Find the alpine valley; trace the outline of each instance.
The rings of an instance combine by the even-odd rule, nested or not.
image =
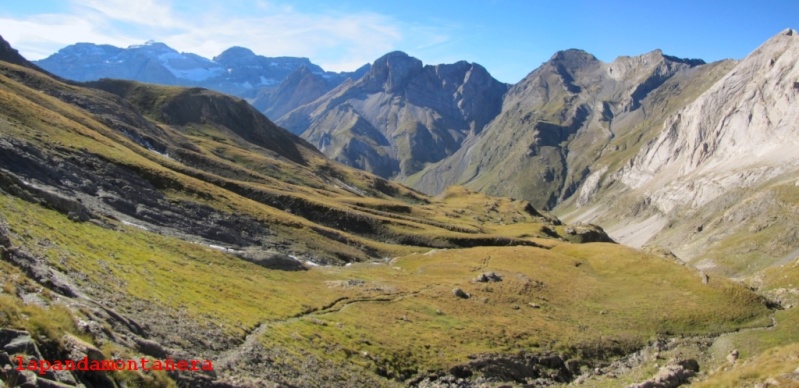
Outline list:
[[[427,65],[403,52],[392,52],[353,72],[329,73],[305,58],[267,58],[236,46],[209,60],[153,42],[126,48],[80,43],[31,63],[0,39],[0,386],[53,387],[198,386],[202,387],[337,386],[501,387],[507,386],[674,387],[684,384],[712,387],[799,386],[799,185],[799,35],[786,28],[743,59],[710,63],[668,55],[659,50],[606,63],[579,49],[560,51],[514,86],[499,82],[477,63]],[[142,360],[204,364],[202,369],[88,371],[28,370],[17,365],[86,361]]]

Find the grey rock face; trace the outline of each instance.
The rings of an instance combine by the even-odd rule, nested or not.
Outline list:
[[[285,254],[274,252],[259,252],[248,255],[241,254],[240,257],[263,267],[273,269],[287,271],[305,271],[309,269],[300,261]]]
[[[444,65],[430,66],[401,52],[392,52],[376,60],[367,73],[356,81],[345,82],[313,102],[295,109],[278,119],[277,123],[307,139],[329,157],[343,163],[375,173],[383,177],[407,176],[454,153],[470,133],[478,133],[499,111],[502,97],[508,86],[493,79],[483,67],[465,62]]]
[[[331,90],[342,81],[337,77],[328,77],[305,66],[302,66],[288,75],[276,88],[264,88],[252,101],[253,106],[262,111],[269,117],[276,118],[281,117],[291,110],[313,101]]]
[[[646,190],[653,206],[666,213],[679,206],[699,207],[730,190],[757,184],[799,167],[799,160],[794,152],[799,142],[799,110],[791,108],[798,93],[792,84],[799,79],[799,69],[795,65],[799,57],[799,37],[784,32],[771,39],[742,61],[735,68],[700,97],[674,115],[665,123],[658,136],[647,144],[618,175],[619,180],[632,188]]]
[[[480,282],[484,283],[489,282],[498,282],[502,281],[502,277],[497,274],[494,272],[486,272],[488,273],[483,273],[474,279],[474,282]]]
[[[12,355],[17,353],[26,354],[36,357],[41,360],[41,355],[37,346],[28,332],[24,331],[9,329],[0,329],[0,344],[2,344],[2,350]]]
[[[551,59],[510,89],[504,97],[501,113],[480,132],[471,135],[455,153],[405,182],[430,194],[439,193],[449,185],[458,184],[491,194],[512,196],[529,200],[539,207],[553,207],[574,195],[592,172],[603,168],[594,164],[613,139],[624,135],[643,118],[641,102],[672,77],[689,72],[702,61],[682,60],[662,54],[659,50],[637,57],[621,57],[610,63],[603,63],[589,53],[575,49],[557,52]],[[596,186],[601,175],[592,177],[592,185]]]
[[[787,263],[794,257],[796,221],[793,200],[784,194],[794,188],[799,174],[799,159],[796,152],[799,140],[799,112],[796,108],[799,49],[799,37],[790,29],[777,34],[739,62],[727,61],[694,67],[676,74],[641,99],[632,98],[619,101],[622,111],[612,111],[610,128],[617,136],[601,153],[578,192],[580,196],[565,205],[574,205],[564,219],[568,222],[589,222],[601,224],[616,241],[636,247],[647,245],[659,246],[672,251],[683,260],[710,274],[734,275],[751,273],[770,265]],[[649,58],[619,60],[609,69],[615,77],[628,78],[629,71]],[[756,235],[768,244],[746,244],[740,239]],[[616,123],[635,122],[626,133],[616,133]],[[659,64],[649,79],[656,79],[667,67]],[[640,108],[624,113],[637,105],[640,100]],[[692,62],[681,60],[676,66]]]
[[[678,362],[674,362],[661,368],[654,377],[644,382],[637,384],[632,384],[627,388],[673,388],[688,383],[690,378],[696,375],[699,370],[699,365],[694,359],[689,359]]]

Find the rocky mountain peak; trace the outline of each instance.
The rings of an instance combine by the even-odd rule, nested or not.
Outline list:
[[[361,77],[370,71],[372,64],[368,63],[362,66],[351,73],[352,79],[355,80],[359,79]]]
[[[692,67],[695,66],[706,64],[704,60],[696,58],[682,58],[663,54],[663,57],[667,60],[671,62],[680,63],[688,65]]]
[[[255,59],[256,55],[252,50],[243,47],[235,46],[224,51],[217,56],[213,58],[213,61],[220,63],[225,64],[233,62],[237,62],[248,59]]]
[[[637,56],[620,56],[610,63],[605,65],[606,76],[617,82],[624,97],[619,98],[618,111],[631,111],[639,108],[642,100],[650,93],[676,74],[696,66],[706,64],[702,59],[693,59],[681,58],[664,54],[659,48],[650,52]]]
[[[583,50],[577,49],[569,49],[556,52],[550,59],[548,62],[552,64],[562,65],[568,68],[577,68],[584,67],[589,64],[598,63],[599,61],[595,56]]]
[[[421,61],[401,51],[395,51],[387,54],[375,61],[365,79],[368,84],[375,86],[383,86],[387,92],[391,92],[399,90],[407,81],[411,76],[419,72],[423,69],[423,65]]]
[[[469,71],[468,71],[466,76],[465,83],[471,83],[480,85],[484,85],[496,81],[484,67],[476,63],[470,63]]]
[[[470,62],[463,61],[459,61],[451,64],[441,64],[433,66],[436,73],[444,76],[445,78],[447,74],[456,73],[463,73],[468,70],[471,66]]]
[[[158,54],[173,53],[178,53],[177,51],[164,43],[154,41],[150,40],[140,45],[132,45],[127,48],[130,50],[135,50],[154,53]]]
[[[621,56],[617,58],[611,63],[611,67],[618,64],[622,64],[622,66],[630,66],[643,67],[657,65],[662,63],[666,63],[670,65],[679,64],[687,65],[690,67],[706,64],[705,60],[692,58],[682,58],[675,56],[664,54],[661,49],[656,49],[652,51],[638,56],[631,57],[629,56]]]
[[[485,86],[493,85],[496,81],[485,68],[478,64],[464,61],[460,61],[452,64],[439,64],[432,67],[436,75],[445,83],[464,86],[470,84]]]
[[[100,57],[104,58],[116,55],[123,51],[123,49],[109,45],[99,45],[91,43],[76,43],[76,44],[65,47],[58,51],[58,53],[51,56],[58,56],[78,59],[78,57]]]
[[[799,163],[792,157],[799,137],[799,112],[791,108],[796,95],[795,83],[799,78],[799,69],[795,65],[799,60],[799,37],[789,28],[773,37],[736,65],[730,72],[694,101],[666,120],[659,136],[645,145],[620,176],[622,181],[630,187],[645,187],[651,190],[649,196],[653,205],[665,212],[684,205],[700,206],[731,190],[765,181],[796,167]],[[709,186],[713,190],[689,190],[689,186]],[[672,182],[666,186],[660,182]]]

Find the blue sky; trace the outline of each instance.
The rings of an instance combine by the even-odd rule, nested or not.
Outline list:
[[[579,47],[606,62],[622,55],[638,55],[659,48],[667,54],[711,61],[727,58],[743,58],[770,37],[787,27],[799,28],[799,0],[742,1],[738,0],[648,1],[579,1],[465,0],[341,1],[195,0],[3,0],[0,4],[0,34],[29,59],[41,59],[67,45],[78,42],[104,43],[124,47],[150,40],[162,41],[179,51],[192,52],[211,58],[230,46],[245,46],[264,56],[306,56],[327,70],[352,70],[390,51],[402,50],[428,64],[449,63],[461,60],[480,63],[501,81],[515,83],[559,50]]]

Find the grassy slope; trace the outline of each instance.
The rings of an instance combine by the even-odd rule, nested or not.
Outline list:
[[[364,374],[378,373],[397,378],[467,362],[469,354],[526,351],[559,351],[568,356],[589,360],[632,350],[657,335],[715,333],[762,324],[767,311],[760,301],[745,289],[716,278],[704,286],[696,273],[673,263],[613,244],[575,245],[547,237],[542,229],[548,219],[529,213],[526,202],[483,196],[456,188],[437,199],[424,197],[407,189],[304,153],[307,164],[295,164],[246,141],[222,125],[171,126],[153,121],[172,152],[185,142],[201,162],[187,164],[151,153],[105,124],[101,117],[47,94],[72,93],[99,104],[110,101],[105,93],[63,84],[20,67],[4,65],[0,74],[0,129],[4,138],[22,142],[63,160],[85,151],[161,182],[162,191],[170,198],[205,204],[223,213],[253,216],[299,248],[366,260],[375,256],[395,258],[388,264],[360,264],[291,273],[268,270],[209,247],[105,220],[110,227],[69,221],[65,215],[5,194],[0,196],[0,213],[10,226],[12,243],[47,261],[50,267],[69,276],[87,294],[132,317],[145,317],[147,312],[159,312],[162,318],[239,339],[263,323],[270,328],[260,341],[300,355],[308,354],[336,365],[360,365]],[[21,305],[25,287],[39,287],[8,269],[2,275],[2,325],[31,329],[53,340],[76,329],[69,322],[83,313],[62,309],[54,300],[48,310]],[[369,231],[340,232],[334,222],[316,223],[314,214],[340,214],[343,229],[349,220],[369,220],[379,227]],[[435,246],[449,246],[466,238],[478,245],[500,241],[511,246],[445,250],[423,255]],[[317,210],[302,217],[270,202],[274,198]],[[470,280],[485,270],[502,274],[502,283],[474,284]],[[452,296],[452,288],[460,287],[473,295],[467,301]],[[193,347],[182,338],[165,338],[170,346]],[[260,193],[261,197],[248,198],[250,192]],[[517,246],[524,243],[549,247]]]
[[[727,387],[750,386],[762,384],[771,379],[787,386],[795,386],[799,380],[799,373],[795,373],[799,362],[799,324],[799,307],[799,262],[795,258],[791,262],[771,267],[761,271],[746,280],[759,288],[760,292],[774,299],[781,300],[785,308],[777,311],[773,315],[774,326],[761,330],[746,330],[721,336],[714,343],[710,350],[714,361],[709,377],[697,386],[706,387]],[[729,365],[725,358],[732,350],[739,350],[740,358],[735,365]]]
[[[478,221],[472,220],[470,229],[454,230],[446,223],[431,224],[427,219],[444,218],[434,209],[404,213],[409,204],[427,201],[407,188],[383,181],[369,174],[353,170],[325,160],[319,155],[308,155],[308,163],[304,166],[277,158],[238,137],[213,126],[161,127],[170,137],[199,146],[200,152],[196,156],[201,161],[187,166],[144,150],[125,137],[104,126],[93,117],[69,105],[8,79],[2,78],[5,89],[0,98],[6,106],[17,107],[7,113],[8,125],[3,128],[11,137],[24,140],[39,148],[52,150],[59,145],[67,145],[68,151],[55,151],[58,156],[67,157],[69,153],[79,150],[99,155],[113,162],[134,168],[158,179],[168,180],[175,189],[165,191],[172,197],[199,201],[229,213],[243,213],[258,217],[276,228],[285,228],[283,233],[298,244],[358,260],[370,258],[352,246],[362,246],[383,256],[390,256],[409,251],[404,247],[388,246],[374,240],[394,240],[424,236],[422,244],[430,246],[447,245],[448,239],[481,237],[461,231],[477,231]],[[344,232],[335,232],[352,242],[346,244],[321,237],[316,230],[335,226],[336,222],[321,225],[275,207],[276,202],[297,204],[301,208],[340,213],[341,224],[346,225],[350,219],[362,219],[382,225],[375,230],[362,233],[364,238]],[[243,196],[254,189],[266,198],[268,207]],[[359,205],[366,202],[388,210],[378,214]],[[44,78],[45,88],[72,88]],[[534,218],[522,212],[516,220],[529,221]],[[233,193],[219,186],[237,186]],[[403,209],[399,216],[392,214],[391,209]],[[80,90],[86,93],[100,93],[90,90]],[[410,228],[416,230],[411,235],[406,231]]]
[[[429,369],[440,369],[467,361],[467,355],[487,352],[556,351],[586,359],[633,350],[657,335],[720,333],[741,327],[762,325],[766,308],[746,290],[720,279],[703,286],[697,274],[687,268],[613,244],[560,245],[550,250],[532,247],[488,247],[440,251],[397,258],[386,264],[359,264],[348,267],[316,268],[307,272],[289,273],[264,269],[213,249],[168,238],[127,226],[115,231],[87,223],[76,224],[57,213],[20,200],[0,197],[15,243],[47,258],[53,267],[68,274],[97,297],[104,297],[118,310],[135,316],[136,300],[166,311],[181,311],[204,327],[218,327],[231,335],[241,335],[266,321],[270,327],[262,342],[342,363],[354,363],[375,371],[382,367],[392,377],[404,377]],[[502,283],[471,283],[472,279],[484,271],[493,271],[504,277]],[[296,319],[290,317],[328,305],[339,298],[346,298],[327,314],[325,310]],[[451,292],[457,286],[472,294],[469,300],[456,299]]]

